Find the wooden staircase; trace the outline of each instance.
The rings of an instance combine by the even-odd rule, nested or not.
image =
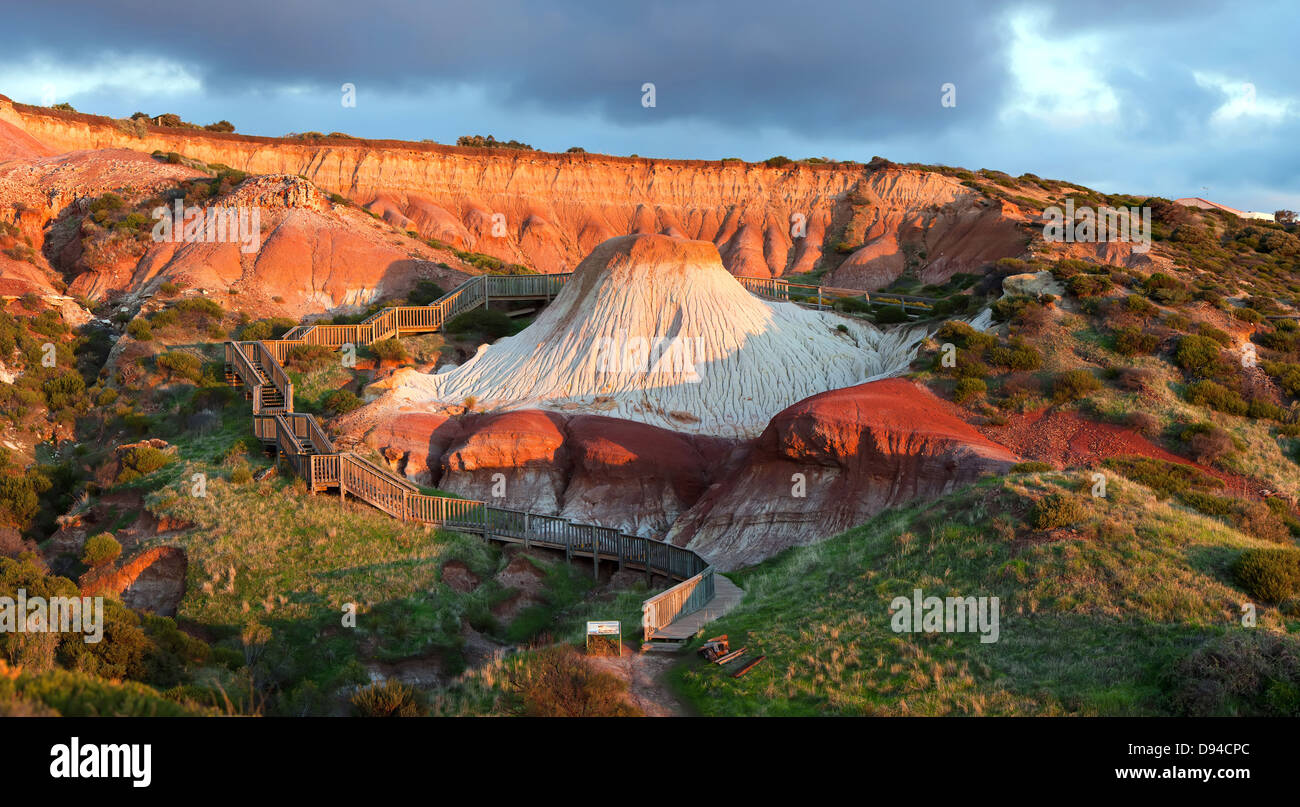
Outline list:
[[[595,572],[602,560],[645,571],[648,581],[656,574],[681,582],[643,602],[645,641],[675,647],[740,600],[744,593],[716,574],[711,564],[691,550],[609,528],[573,522],[559,517],[493,507],[484,502],[426,495],[405,479],[352,452],[338,452],[312,415],[293,412],[293,386],[280,363],[295,344],[319,344],[337,348],[347,344],[364,345],[400,335],[438,331],[451,318],[498,298],[514,300],[533,299],[550,301],[570,275],[484,276],[474,277],[428,306],[384,308],[355,325],[298,325],[277,341],[226,342],[225,380],[232,385],[242,385],[253,403],[255,432],[280,461],[291,464],[314,492],[337,489],[343,498],[350,494],[402,521],[417,521],[481,535],[488,539],[564,550],[566,558],[591,557]],[[871,298],[862,292],[792,284],[780,279],[736,278],[754,294],[824,308],[828,297],[850,295]],[[927,298],[877,295],[884,301],[923,310],[932,303]],[[805,303],[808,294],[815,294],[815,303]]]

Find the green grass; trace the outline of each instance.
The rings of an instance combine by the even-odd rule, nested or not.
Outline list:
[[[250,622],[270,629],[262,666],[263,676],[309,702],[303,709],[319,712],[335,688],[364,681],[364,661],[439,655],[446,668],[453,670],[464,664],[460,656],[462,619],[479,628],[493,628],[488,609],[497,590],[491,582],[463,595],[440,583],[440,568],[447,560],[460,559],[482,578],[495,572],[499,552],[476,538],[395,521],[377,510],[355,503],[344,506],[328,495],[307,496],[302,482],[277,479],[257,484],[233,486],[214,473],[202,498],[177,493],[172,487],[151,495],[150,509],[196,525],[174,542],[186,550],[189,562],[185,594],[177,618],[235,644]],[[355,604],[356,628],[344,627],[342,619],[345,605]]]
[[[731,614],[709,626],[709,634],[729,634],[733,648],[748,644],[751,658],[762,652],[769,657],[744,678],[732,679],[719,667],[693,659],[676,670],[677,684],[699,712],[708,715],[936,715],[1171,714],[1170,695],[1182,682],[1166,680],[1169,669],[1205,643],[1239,632],[1240,606],[1250,598],[1233,586],[1229,565],[1244,548],[1269,545],[1177,505],[1159,501],[1146,487],[1112,478],[1106,499],[1093,499],[1074,536],[1048,540],[1025,524],[1035,502],[1055,491],[1087,496],[1088,474],[1030,474],[987,481],[935,503],[888,513],[826,542],[793,550],[735,575],[748,596]],[[890,627],[888,607],[895,596],[909,596],[915,587],[935,596],[999,596],[1001,603],[1000,640],[984,645],[974,633],[895,634]],[[1260,605],[1257,632],[1287,630],[1281,614]]]

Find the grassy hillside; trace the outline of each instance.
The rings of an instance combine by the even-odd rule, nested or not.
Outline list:
[[[934,504],[889,513],[821,544],[793,550],[736,576],[748,596],[734,612],[707,629],[768,658],[744,678],[732,679],[717,666],[696,660],[678,670],[680,687],[703,715],[1047,715],[1300,714],[1300,642],[1293,636],[1300,619],[1258,602],[1256,628],[1241,627],[1241,606],[1252,598],[1235,584],[1231,565],[1246,549],[1274,546],[1178,504],[1162,501],[1149,488],[1116,476],[1103,499],[1090,496],[1091,478],[1083,474],[1027,473],[984,482]],[[895,596],[910,596],[915,587],[933,596],[997,596],[1002,603],[999,640],[983,645],[977,633],[894,633],[889,607]],[[1055,493],[1078,505],[1061,526],[1042,530],[1032,526]]]

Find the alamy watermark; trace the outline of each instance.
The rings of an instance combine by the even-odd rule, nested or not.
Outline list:
[[[103,638],[103,597],[26,597],[26,589],[18,589],[16,598],[7,596],[0,597],[0,633],[82,633],[84,643],[97,644]]]
[[[155,207],[150,215],[157,221],[151,233],[154,243],[238,243],[242,252],[253,253],[259,249],[261,232],[261,207],[212,207],[204,209],[197,206],[185,207],[182,199],[176,199],[172,210],[165,206]]]
[[[1134,252],[1145,253],[1151,248],[1151,208],[1147,206],[1126,208],[1102,207],[1095,209],[1086,206],[1075,209],[1073,198],[1067,198],[1064,210],[1056,206],[1044,208],[1044,239],[1051,243],[1072,243],[1127,242],[1134,243]]]
[[[703,337],[628,336],[626,331],[620,331],[615,337],[599,337],[594,344],[598,373],[628,376],[644,376],[667,375],[682,381],[696,383],[701,380],[696,368],[696,362],[702,358],[704,350]]]
[[[913,591],[912,597],[900,596],[894,598],[890,604],[891,626],[895,633],[980,633],[980,643],[992,643],[998,641],[1000,630],[1000,602],[998,597],[951,597],[923,596],[923,590],[918,588]]]

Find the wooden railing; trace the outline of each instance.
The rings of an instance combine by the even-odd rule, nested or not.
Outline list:
[[[591,556],[594,572],[602,559],[644,570],[648,581],[654,574],[683,582],[645,601],[643,608],[648,640],[656,630],[707,603],[713,597],[713,569],[693,551],[615,529],[570,521],[561,517],[488,506],[485,502],[424,494],[407,480],[352,452],[338,453],[314,415],[293,412],[293,386],[283,365],[293,347],[307,343],[338,347],[349,343],[362,345],[404,333],[436,331],[454,316],[490,302],[492,297],[550,299],[557,294],[571,275],[482,276],[473,278],[429,306],[386,307],[355,325],[298,325],[278,340],[225,343],[226,364],[253,395],[255,434],[306,479],[313,491],[338,488],[340,495],[352,495],[401,520],[417,521],[482,535],[487,539],[562,549],[568,559]],[[283,407],[267,408],[262,399],[273,388],[284,397]],[[788,289],[769,286],[770,297],[788,293]]]
[[[650,641],[658,630],[666,627],[678,618],[694,612],[712,600],[715,592],[714,567],[709,566],[675,586],[643,602],[642,610],[643,628],[645,639]]]
[[[225,346],[225,362],[227,366],[232,368],[243,384],[251,389],[265,383],[264,377],[255,367],[239,343],[233,342],[227,342]]]
[[[931,298],[882,292],[872,294],[866,291],[834,287],[794,283],[778,278],[762,278],[737,275],[736,279],[748,290],[761,296],[780,300],[804,303],[820,309],[831,306],[826,301],[830,298],[851,298],[879,304],[898,305],[903,308],[926,310],[932,308],[935,301]]]

